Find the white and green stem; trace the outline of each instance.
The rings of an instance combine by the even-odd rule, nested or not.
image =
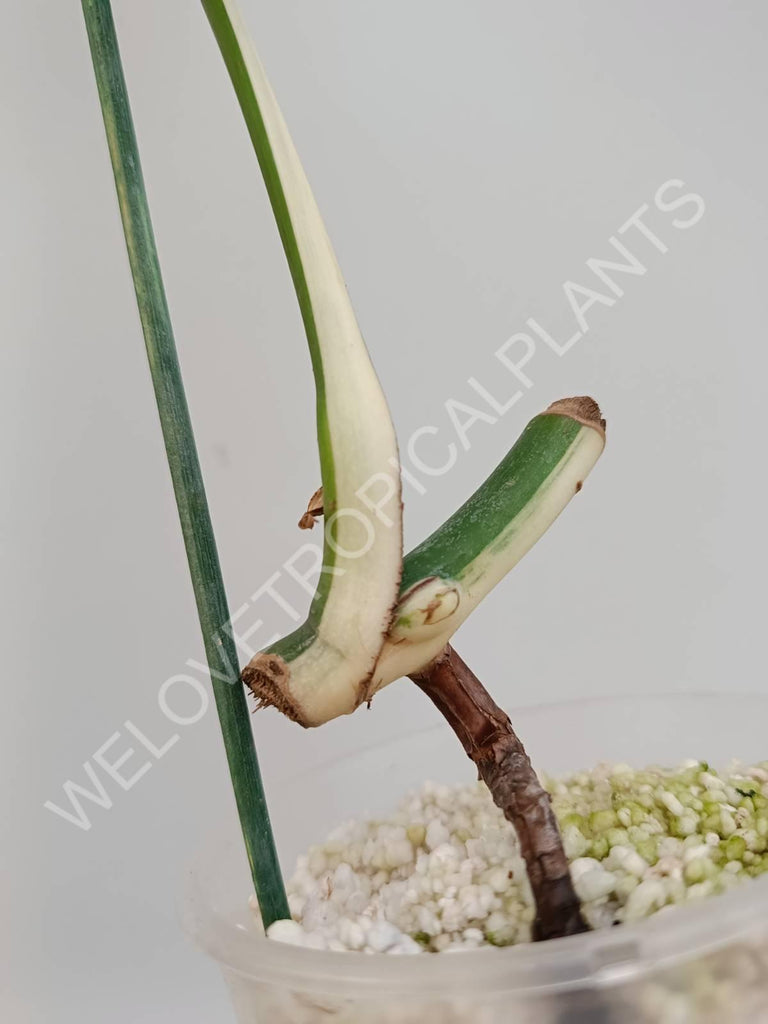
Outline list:
[[[262,172],[292,276],[308,340],[316,386],[318,443],[326,520],[322,574],[306,622],[278,646],[279,655],[258,655],[249,668],[251,681],[260,678],[263,698],[290,716],[314,725],[353,710],[360,702],[375,667],[397,603],[402,563],[402,517],[397,443],[386,401],[365,347],[334,252],[298,156],[262,66],[232,0],[202,0],[233,83]],[[372,517],[365,499],[374,486],[380,515]]]
[[[385,684],[423,669],[442,649],[467,616],[543,534],[579,488],[603,449],[605,435],[599,409],[591,399],[564,399],[533,419],[504,460],[465,505],[403,560],[401,499],[396,439],[386,402],[364,345],[328,236],[270,85],[232,0],[202,0],[237,94],[262,171],[301,308],[315,376],[324,527],[323,569],[305,624],[257,656],[243,671],[243,679],[263,705],[273,705],[304,726],[314,726],[355,710]],[[375,515],[371,511],[371,488],[375,489]],[[310,525],[315,516],[306,514],[301,525]]]
[[[441,651],[450,638],[483,599],[497,585],[543,535],[582,486],[605,446],[605,424],[596,401],[582,397],[560,400],[532,420],[511,450],[478,490],[441,527],[405,557],[400,598],[392,626],[373,675],[366,700],[381,687],[403,676],[417,672]]]
[[[377,690],[400,677],[418,673],[443,651],[451,637],[487,594],[498,584],[549,528],[581,486],[602,453],[605,442],[605,423],[596,402],[587,397],[562,399],[534,418],[496,469],[460,509],[404,559],[400,599],[376,665],[355,706],[369,700]],[[324,690],[318,689],[309,715],[302,694],[295,686],[283,654],[285,641],[280,641],[258,658],[258,670],[246,669],[244,679],[264,705],[291,706],[295,720],[308,727],[332,718],[333,706],[322,704]],[[280,692],[280,702],[271,698],[274,691]]]
[[[319,515],[325,516],[323,571],[305,624],[251,660],[241,676],[262,706],[273,705],[307,728],[351,712],[393,680],[408,674],[429,696],[458,735],[498,804],[519,832],[537,907],[536,937],[572,934],[585,928],[550,804],[508,719],[447,642],[464,620],[545,532],[579,489],[603,450],[606,426],[592,398],[563,399],[535,417],[498,467],[467,503],[403,560],[401,499],[396,439],[384,396],[365,349],[328,236],[267,78],[231,0],[202,0],[235,88],[262,171],[298,297],[310,350],[317,392],[317,429],[322,481],[299,525],[307,529]],[[369,490],[378,490],[373,509]]]

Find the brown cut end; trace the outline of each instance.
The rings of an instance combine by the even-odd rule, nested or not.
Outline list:
[[[323,493],[323,489],[321,486],[312,496],[308,502],[307,511],[303,514],[298,523],[299,529],[313,529],[316,519],[324,514]]]
[[[243,670],[241,677],[243,683],[257,699],[257,710],[267,707],[275,707],[293,721],[305,726],[300,709],[288,692],[288,684],[290,677],[290,668],[283,658],[276,654],[258,653]]]
[[[592,398],[588,396],[579,396],[561,399],[554,402],[545,410],[545,414],[555,414],[569,417],[584,425],[600,431],[604,436],[606,428],[606,421],[602,416],[598,403]]]

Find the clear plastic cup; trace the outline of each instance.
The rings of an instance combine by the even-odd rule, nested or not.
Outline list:
[[[219,963],[230,990],[239,1024],[535,1024],[668,1024],[768,1022],[768,876],[748,881],[728,894],[664,911],[645,921],[570,938],[506,948],[411,956],[318,952],[265,940],[247,904],[252,888],[241,846],[235,834],[201,857],[187,879],[183,909],[184,925],[200,946]],[[748,763],[768,758],[768,697],[743,695],[671,694],[589,700],[521,709],[511,716],[537,768],[551,775],[591,767],[600,761],[674,765],[691,756],[723,767],[735,757]],[[288,778],[270,793],[275,827],[291,859],[344,820],[386,814],[405,793],[429,779],[450,783],[472,779],[473,770],[448,727],[437,726],[317,767],[298,778]]]

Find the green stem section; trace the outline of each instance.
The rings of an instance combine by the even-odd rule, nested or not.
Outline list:
[[[242,49],[243,45],[232,21],[232,13],[224,0],[202,0],[202,5],[211,26],[231,79],[261,171],[294,286],[307,337],[317,394],[317,430],[323,488],[329,506],[335,506],[336,498],[335,465],[327,411],[325,374],[313,302],[285,188],[265,123],[259,99]],[[308,628],[313,630],[320,617],[333,576],[325,572],[320,578],[310,613]],[[335,549],[326,543],[324,553],[324,565],[329,569],[335,564]]]
[[[526,427],[522,435],[496,468],[476,492],[428,538],[405,556],[400,593],[405,593],[419,580],[432,576],[461,581],[482,556],[489,552],[502,553],[505,534],[531,506],[537,495],[551,478],[584,428],[583,423],[565,416],[544,413],[534,418]]]
[[[81,0],[85,19],[112,164],[125,236],[149,362],[216,703],[247,852],[265,928],[275,920],[290,916],[275,846],[244,692],[237,678],[237,655],[234,642],[224,627],[230,620],[227,602],[157,254],[126,87],[109,0]]]

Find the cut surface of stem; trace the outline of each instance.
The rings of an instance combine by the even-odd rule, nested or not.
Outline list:
[[[528,756],[506,713],[496,705],[482,684],[449,644],[432,663],[410,677],[433,702],[456,734],[498,806],[515,829],[527,868],[536,908],[532,938],[537,941],[588,931],[570,875],[569,865],[548,794],[539,781]]]
[[[117,39],[109,0],[81,0],[86,25],[144,337],[208,663],[242,830],[264,926],[290,915],[271,828],[245,694],[239,684],[235,643],[225,628],[229,620],[227,601],[161,274]]]

